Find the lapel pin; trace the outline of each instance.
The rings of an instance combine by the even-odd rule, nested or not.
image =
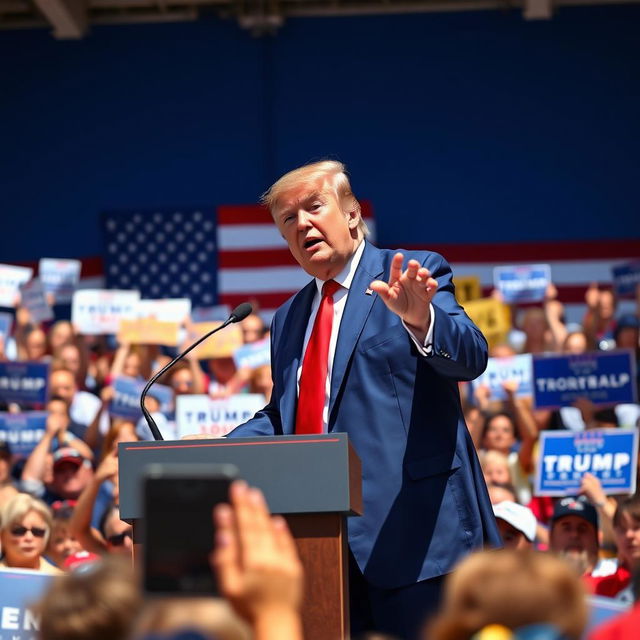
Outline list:
[[[373,294],[373,290],[369,288],[367,288],[365,292],[366,295],[371,295]]]

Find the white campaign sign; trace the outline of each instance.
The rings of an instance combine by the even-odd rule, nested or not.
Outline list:
[[[5,307],[15,307],[19,299],[19,287],[29,281],[33,274],[33,269],[29,267],[24,267],[5,264],[0,264],[0,306]]]
[[[72,322],[79,333],[91,335],[110,334],[117,334],[119,327],[120,320],[137,318],[140,295],[138,291],[109,290],[77,290],[73,295],[72,310]]]
[[[266,405],[265,397],[261,394],[237,394],[226,399],[214,400],[206,395],[177,395],[176,400],[176,419],[177,437],[180,438],[186,435],[199,434],[207,434],[213,437],[221,437],[225,435],[238,425],[248,420]]]

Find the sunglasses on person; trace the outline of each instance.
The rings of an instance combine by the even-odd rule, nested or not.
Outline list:
[[[38,538],[42,538],[47,534],[47,530],[43,528],[35,527],[28,528],[23,526],[18,526],[11,528],[10,533],[14,536],[19,537],[23,537],[27,532],[31,532],[33,536]]]
[[[133,540],[133,534],[131,530],[118,534],[113,535],[107,537],[107,542],[113,546],[123,546],[126,536]]]

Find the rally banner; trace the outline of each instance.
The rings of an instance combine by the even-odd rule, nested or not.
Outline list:
[[[516,381],[518,385],[516,396],[531,396],[533,392],[532,381],[532,359],[531,354],[521,354],[516,356],[501,358],[489,358],[485,372],[471,383],[473,391],[479,386],[483,385],[489,387],[492,400],[505,400],[507,396],[502,386],[505,381]]]
[[[13,315],[10,313],[0,312],[0,338],[5,339],[10,335],[13,323]]]
[[[16,403],[23,407],[31,407],[35,405],[42,405],[46,403],[47,397],[49,370],[49,363],[33,362],[5,361],[0,363],[0,401],[7,403]]]
[[[33,322],[37,324],[54,319],[53,311],[47,299],[45,290],[39,278],[34,278],[20,286],[21,301],[21,305],[28,310]]]
[[[109,290],[87,290],[77,290],[73,295],[72,308],[72,322],[79,333],[89,335],[114,334],[118,332],[120,320],[125,319],[133,319],[137,317],[140,295],[139,291]]]
[[[33,606],[44,594],[56,578],[55,576],[34,571],[18,569],[5,569],[0,572],[0,599],[1,607],[0,640],[35,640],[39,639],[40,619]]]
[[[171,346],[176,347],[179,341],[179,334],[180,328],[179,323],[161,321],[154,318],[136,318],[134,319],[121,319],[119,323],[119,327],[117,339],[120,344],[137,344]]]
[[[0,264],[0,307],[15,307],[19,302],[20,297],[19,292],[19,287],[30,280],[33,275],[33,269],[28,267],[17,266],[5,264]]]
[[[43,411],[32,411],[34,412],[10,413],[0,412],[0,441],[4,441],[8,443],[11,449],[12,455],[25,458],[29,456],[35,447],[44,435],[46,426],[47,412]]]
[[[509,307],[494,298],[481,298],[483,299],[469,301],[463,305],[466,312],[484,335],[490,347],[491,347],[506,341],[509,332],[511,328],[511,319]]]
[[[635,493],[638,449],[638,429],[603,429],[578,432],[566,431],[544,431],[540,433],[539,452],[534,481],[534,494],[541,496],[557,496],[578,494],[582,478],[585,473],[590,473],[598,478],[606,494],[631,494]]]
[[[187,435],[204,434],[214,437],[223,437],[237,426],[252,418],[254,414],[265,406],[265,397],[261,394],[237,394],[225,399],[215,400],[206,395],[179,395],[176,399],[176,417],[177,437],[180,438]]]
[[[158,321],[182,324],[185,320],[189,318],[191,313],[191,300],[188,298],[178,298],[174,299],[150,299],[140,300],[138,306],[138,318],[152,318]]]
[[[143,415],[140,406],[140,398],[147,381],[123,376],[118,376],[113,383],[114,391],[114,396],[109,407],[109,411],[110,415],[136,421]],[[173,390],[165,385],[154,384],[148,393],[148,397],[154,397],[159,401],[160,405],[159,411],[168,416],[172,412]]]
[[[55,304],[66,304],[71,302],[73,294],[80,279],[81,269],[81,264],[80,260],[70,259],[41,258],[39,262],[39,267],[38,271],[40,279],[46,292],[54,295],[55,300]]]
[[[640,283],[640,261],[637,261],[613,267],[612,272],[614,285],[614,289],[618,297],[623,298],[635,298],[637,288]]]
[[[551,280],[551,272],[549,264],[535,264],[531,265],[517,265],[499,266],[494,268],[494,287],[501,292],[505,303],[510,304],[540,301],[544,299],[546,289]]]
[[[211,336],[195,349],[195,354],[198,359],[202,359],[232,357],[236,350],[240,348],[243,344],[243,336],[241,328],[238,324],[231,324],[224,329]],[[193,324],[189,329],[190,340],[194,341],[206,334],[208,332],[222,325],[222,322],[210,322]]]
[[[597,405],[611,405],[621,403],[636,403],[636,365],[633,353],[629,350],[617,350],[605,352],[590,352],[578,355],[533,355],[534,399],[535,407],[539,409],[554,409],[571,405],[580,397],[586,397]]]
[[[233,355],[235,364],[237,369],[248,368],[253,369],[270,364],[270,341],[268,338],[253,343],[247,344],[237,349]]]
[[[466,276],[456,276],[453,278],[455,289],[455,295],[458,302],[461,305],[469,301],[478,299],[482,297],[482,290],[480,277],[476,275],[468,275]]]

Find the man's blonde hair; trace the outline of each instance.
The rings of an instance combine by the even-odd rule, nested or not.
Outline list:
[[[345,214],[356,210],[359,218],[357,230],[365,237],[370,233],[362,216],[360,204],[352,191],[345,165],[339,161],[329,160],[324,160],[308,164],[288,172],[272,185],[261,197],[261,203],[269,209],[272,215],[279,199],[287,192],[304,185],[313,186],[321,185],[322,189],[328,188],[333,190]]]

